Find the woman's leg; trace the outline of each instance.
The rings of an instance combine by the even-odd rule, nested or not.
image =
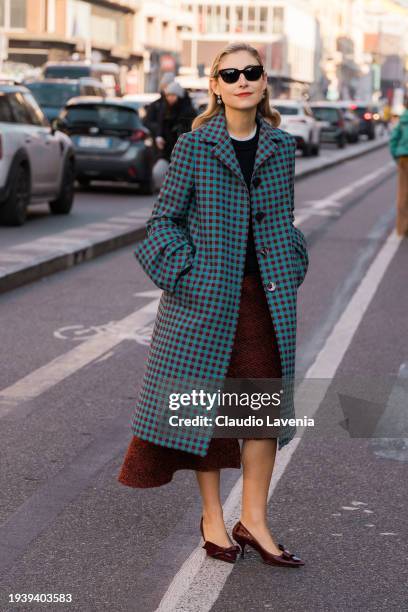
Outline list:
[[[267,496],[274,466],[277,447],[277,439],[244,439],[241,459],[243,468],[243,491],[241,515],[240,519],[243,524],[266,550],[271,553],[279,555],[283,552],[276,545],[269,531],[267,520]]]
[[[220,469],[210,471],[195,471],[199,486],[203,505],[203,528],[206,539],[220,546],[228,547],[234,544],[229,537],[225,527],[223,515],[223,510],[220,497]]]

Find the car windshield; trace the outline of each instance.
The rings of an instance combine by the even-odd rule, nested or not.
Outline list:
[[[323,107],[312,107],[312,111],[315,117],[320,121],[324,121],[333,122],[338,120],[338,112],[335,108]]]
[[[274,105],[273,109],[274,108],[282,115],[295,115],[299,114],[299,110],[298,107],[292,106],[278,105]]]
[[[60,108],[64,106],[69,99],[78,95],[79,95],[79,89],[77,84],[53,83],[47,83],[38,82],[34,83],[29,83],[26,85],[30,90],[39,105],[49,107],[55,107]]]
[[[58,65],[56,66],[50,66],[46,68],[44,72],[44,76],[51,78],[77,78],[90,76],[90,68],[86,66],[70,66]]]
[[[120,106],[98,105],[81,105],[69,107],[66,112],[65,119],[70,127],[86,126],[90,125],[97,126],[102,129],[117,130],[131,130],[140,127],[140,121],[136,112],[126,108],[121,108]]]

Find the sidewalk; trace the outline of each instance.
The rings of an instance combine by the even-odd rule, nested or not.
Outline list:
[[[45,237],[4,249],[0,254],[0,294],[48,275],[68,268],[143,239],[145,232],[145,224],[150,215],[150,206],[121,216],[114,216],[104,221],[87,224],[81,227],[64,231],[50,237]],[[296,181],[303,178],[387,145],[388,136],[371,141],[365,141],[348,147],[344,150],[332,149],[324,149],[320,157],[303,159],[298,157],[295,173]]]

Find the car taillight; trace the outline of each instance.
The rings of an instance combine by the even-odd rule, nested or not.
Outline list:
[[[365,112],[363,116],[365,120],[369,120],[372,119],[372,114],[368,112]]]
[[[134,130],[133,130],[129,138],[130,141],[133,142],[138,142],[143,140],[147,137],[147,133],[144,130],[138,129]]]
[[[344,126],[344,121],[341,117],[338,121],[338,127],[343,128]]]
[[[373,119],[375,120],[379,120],[380,116],[378,113],[374,113],[373,115]]]

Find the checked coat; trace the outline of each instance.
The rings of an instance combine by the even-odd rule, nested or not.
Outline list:
[[[282,365],[282,379],[293,380],[295,369],[297,291],[308,269],[307,245],[303,233],[294,226],[294,176],[296,141],[289,133],[274,127],[258,112],[260,130],[250,192],[247,187],[227,129],[223,110],[202,126],[179,137],[172,153],[169,169],[148,221],[146,237],[136,247],[134,255],[154,284],[163,290],[159,303],[140,394],[131,425],[134,435],[153,443],[205,456],[211,439],[208,433],[201,434],[191,427],[168,427],[168,416],[172,416],[160,390],[164,379],[224,379],[229,365],[238,318],[251,208],[254,240],[264,289],[275,330]],[[279,430],[278,450],[293,438],[297,427],[287,425]],[[285,393],[280,417],[294,417],[293,392]],[[181,407],[177,414],[183,416]]]

